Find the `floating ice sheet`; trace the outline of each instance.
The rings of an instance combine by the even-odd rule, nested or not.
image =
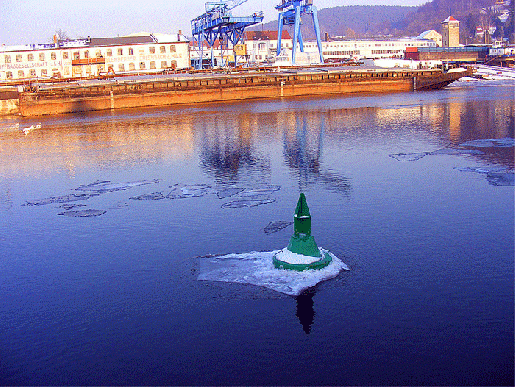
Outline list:
[[[88,209],[84,209],[86,210],[73,210],[62,212],[57,215],[61,215],[71,217],[93,217],[100,216],[106,213],[106,211],[104,210]]]
[[[196,197],[201,197],[206,195],[211,194],[216,192],[212,187],[206,184],[195,184],[191,185],[187,185],[180,187],[177,185],[169,187],[174,189],[167,195],[167,199],[178,199]]]
[[[269,198],[266,198],[262,199],[246,199],[236,200],[229,202],[225,203],[220,207],[225,208],[238,208],[253,207],[266,204],[272,203],[276,201],[277,200]]]
[[[132,182],[120,183],[113,183],[110,181],[104,181],[98,180],[94,182],[86,185],[82,185],[74,190],[100,193],[113,192],[125,190],[135,187],[140,186],[157,183],[160,181],[158,180],[144,180]]]
[[[468,141],[464,143],[460,144],[460,146],[485,148],[486,147],[515,147],[515,138],[502,138],[500,139],[480,139]]]
[[[280,250],[268,252],[254,252],[239,254],[232,254],[207,258],[200,258],[200,273],[197,280],[211,281],[230,282],[248,284],[265,287],[281,293],[294,296],[300,294],[305,290],[314,286],[321,282],[336,277],[343,270],[349,270],[346,264],[334,255],[326,250],[323,251],[327,253],[332,257],[332,262],[324,268],[319,270],[308,270],[300,272],[288,270],[276,269],[272,262],[273,255]]]
[[[66,203],[84,200],[86,200],[92,197],[100,195],[97,193],[82,193],[80,194],[71,194],[60,196],[54,196],[47,198],[32,201],[28,201],[22,205],[29,206],[40,206],[42,205]]]
[[[490,184],[496,186],[515,186],[515,174],[512,172],[491,172],[487,174],[487,179],[489,183]]]
[[[265,234],[269,234],[277,232],[293,224],[293,222],[289,221],[271,221],[264,229]]]
[[[496,166],[479,166],[477,167],[458,167],[454,168],[456,169],[463,172],[470,172],[483,174],[487,174],[493,172],[504,172],[508,169],[506,167]]]
[[[153,193],[138,195],[140,196],[130,197],[130,199],[135,200],[161,200],[166,198],[166,196],[164,196],[162,192],[153,192]]]
[[[427,155],[426,151],[421,153],[406,153],[390,154],[389,156],[394,159],[398,161],[416,161],[422,158]]]
[[[217,193],[217,197],[220,199],[224,199],[238,194],[245,190],[243,189],[245,188],[230,187],[219,190]]]

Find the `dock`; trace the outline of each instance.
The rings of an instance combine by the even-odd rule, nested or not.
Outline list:
[[[146,76],[82,81],[70,83],[44,84],[35,88],[31,87],[19,93],[18,104],[19,115],[26,117],[94,111],[156,106],[163,106],[232,101],[251,99],[287,98],[299,96],[336,95],[363,93],[407,92],[441,88],[462,77],[471,75],[471,70],[459,72],[444,72],[438,69],[424,69],[418,70],[351,67],[325,67],[321,68],[292,68],[270,71],[248,71],[225,73],[221,72],[203,73],[163,74]]]

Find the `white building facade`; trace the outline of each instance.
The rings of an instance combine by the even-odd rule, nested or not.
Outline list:
[[[170,69],[190,68],[188,41],[177,39],[177,35],[148,34],[114,38],[92,38],[60,42],[55,44],[6,47],[0,48],[0,81],[8,81],[12,80],[27,81],[49,78],[82,78],[93,77],[104,74],[150,73]]]

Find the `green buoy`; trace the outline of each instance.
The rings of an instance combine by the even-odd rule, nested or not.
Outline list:
[[[323,268],[330,264],[332,260],[331,256],[326,252],[320,249],[317,245],[314,238],[311,234],[311,217],[305,195],[301,192],[294,215],[294,232],[287,247],[274,255],[273,260],[274,266],[279,269],[302,271],[311,269],[318,270]]]

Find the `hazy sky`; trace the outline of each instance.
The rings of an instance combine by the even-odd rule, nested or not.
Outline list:
[[[181,29],[186,36],[191,36],[191,20],[205,11],[205,0],[107,0],[0,0],[0,44],[8,45],[50,42],[54,33],[58,29],[65,31],[71,38],[91,36],[96,37],[111,37],[144,31],[149,32],[176,33]],[[313,0],[318,9],[346,5],[401,5],[416,6],[427,2],[430,0]],[[274,7],[280,0],[250,0],[234,9],[233,14],[237,16],[247,16],[256,11],[264,11],[266,21],[277,20],[277,11]]]

